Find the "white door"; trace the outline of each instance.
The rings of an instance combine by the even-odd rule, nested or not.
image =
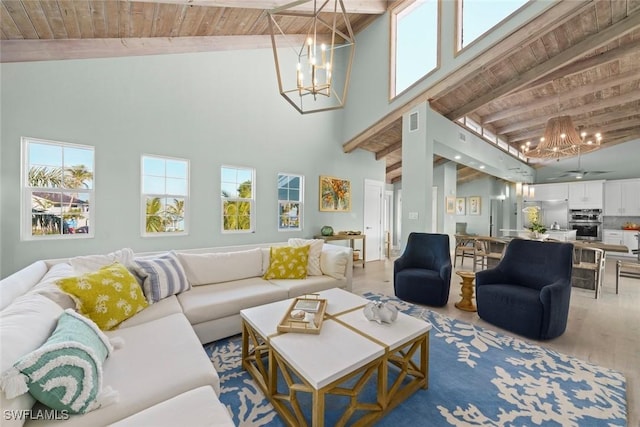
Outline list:
[[[377,181],[365,179],[364,216],[363,215],[364,225],[364,232],[366,236],[366,253],[365,262],[382,259],[382,250],[384,241],[382,221],[383,203],[383,197],[384,183]]]

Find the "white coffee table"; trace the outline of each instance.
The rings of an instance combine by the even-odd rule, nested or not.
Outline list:
[[[361,310],[369,300],[340,289],[331,289],[317,294],[328,301],[325,317],[320,334],[277,333],[277,325],[293,300],[286,300],[241,311],[243,337],[242,352],[243,366],[253,377],[287,424],[298,426],[323,426],[325,421],[325,396],[334,394],[350,397],[338,425],[347,423],[356,410],[366,413],[355,424],[369,424],[382,416],[418,389],[428,387],[428,351],[430,323],[398,312],[398,319],[391,325],[367,321]],[[359,402],[359,395],[369,383],[376,385],[376,402]],[[299,403],[298,393],[309,393],[312,400],[312,414],[305,414]],[[417,354],[419,362],[415,363],[412,359]],[[279,376],[284,383],[277,384]]]

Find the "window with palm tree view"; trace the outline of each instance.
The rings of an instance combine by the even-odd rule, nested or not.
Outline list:
[[[188,160],[146,155],[142,157],[142,198],[144,206],[144,227],[143,236],[175,234],[183,234],[187,233],[186,214],[188,208],[189,188],[189,164]]]
[[[222,232],[252,232],[254,229],[254,184],[255,170],[251,168],[247,168],[231,166],[221,166],[221,188],[222,210]]]
[[[24,164],[23,171],[23,217],[22,240],[54,238],[83,237],[93,237],[93,212],[91,205],[94,199],[94,148],[89,146],[29,138],[21,138]]]

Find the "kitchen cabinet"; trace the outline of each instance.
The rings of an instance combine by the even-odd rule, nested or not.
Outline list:
[[[568,183],[553,183],[551,184],[541,184],[531,185],[534,189],[534,197],[526,200],[535,201],[549,201],[568,200]]]
[[[631,180],[618,180],[606,181],[604,184],[604,215],[611,216],[640,216],[640,179],[633,179]]]
[[[595,181],[573,182],[568,184],[568,205],[569,209],[603,209],[603,187],[604,181],[600,180],[601,181]]]
[[[635,236],[639,233],[639,231],[619,230],[605,229],[603,232],[603,242],[607,244],[622,245],[626,246],[630,251],[627,253],[615,253],[615,255],[626,256],[632,256],[634,257],[638,256],[631,251],[638,248],[638,241]]]

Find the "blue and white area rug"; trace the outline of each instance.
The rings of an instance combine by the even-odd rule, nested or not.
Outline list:
[[[378,422],[378,426],[416,425],[433,426],[453,425],[458,426],[626,426],[626,403],[625,378],[621,373],[585,362],[500,333],[491,331],[381,294],[366,293],[367,299],[389,301],[407,314],[426,320],[433,325],[430,336],[429,388],[419,390]],[[285,426],[248,373],[241,368],[241,337],[237,336],[204,346],[221,378],[221,400],[233,414],[237,426]]]

